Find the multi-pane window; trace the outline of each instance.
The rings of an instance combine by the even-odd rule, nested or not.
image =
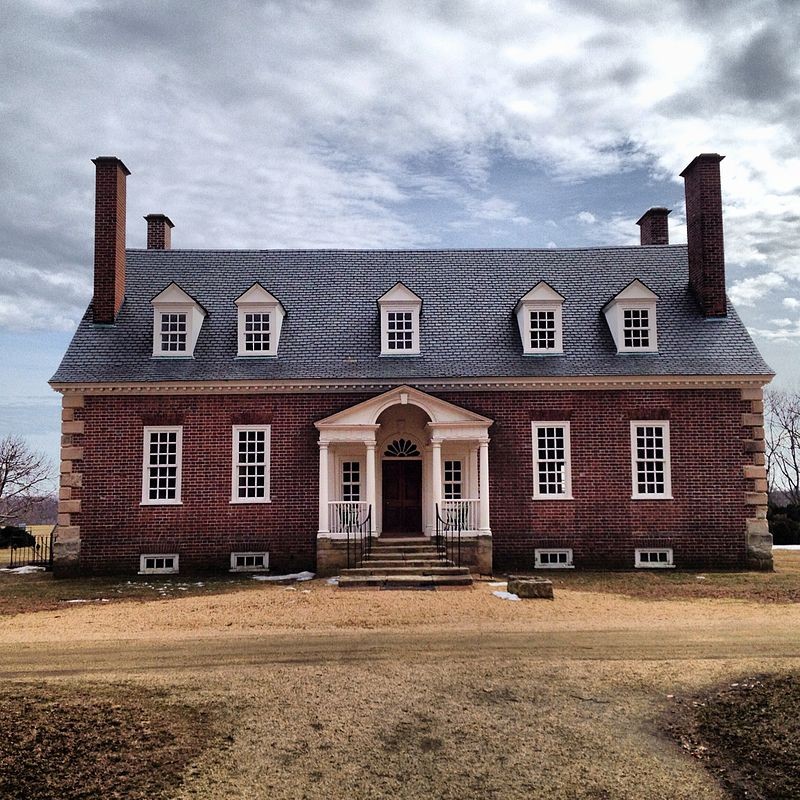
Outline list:
[[[623,314],[623,342],[625,348],[638,349],[646,349],[650,347],[650,310],[641,308],[639,309],[624,309]]]
[[[631,422],[631,429],[633,498],[671,497],[671,490],[669,451],[669,424],[665,422]]]
[[[233,483],[232,502],[269,502],[269,438],[270,428],[267,424],[258,426],[235,426],[233,430]]]
[[[182,427],[150,427],[144,430],[143,486],[142,501],[144,504],[181,503],[181,461]]]
[[[672,548],[665,548],[651,549],[637,548],[635,551],[635,568],[647,567],[668,568],[674,566],[673,553]]]
[[[160,335],[161,351],[165,353],[185,352],[187,348],[187,314],[182,312],[161,313]]]
[[[344,461],[342,464],[342,501],[355,502],[361,500],[361,464],[357,461]]]
[[[409,311],[389,311],[387,314],[387,345],[389,350],[413,350],[413,312]]]
[[[177,573],[179,570],[179,558],[178,554],[142,554],[140,557],[140,574],[164,574]]]
[[[251,353],[260,353],[270,350],[270,312],[246,312],[244,315],[244,330],[243,335],[245,351]]]
[[[560,499],[571,498],[570,451],[569,423],[532,423],[533,439],[534,497],[538,499]]]
[[[537,549],[535,551],[535,568],[571,568],[573,565],[573,552],[571,548],[557,549]]]
[[[462,461],[458,460],[444,460],[443,499],[462,499],[463,495],[463,474]]]
[[[552,350],[556,349],[556,312],[553,310],[532,310],[530,313],[530,348],[535,351],[542,350]]]

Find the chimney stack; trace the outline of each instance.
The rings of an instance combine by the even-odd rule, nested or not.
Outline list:
[[[125,283],[126,191],[126,177],[131,173],[119,158],[111,156],[93,158],[96,169],[95,236],[94,273],[93,322],[103,324],[113,324],[124,299]]]
[[[672,210],[662,207],[651,207],[636,223],[640,228],[640,245],[669,245],[668,221],[667,218]]]
[[[144,217],[147,223],[147,249],[167,250],[171,249],[171,230],[174,226],[171,220],[164,214],[150,214]]]
[[[685,181],[686,213],[689,273],[689,284],[699,302],[705,317],[726,317],[727,313],[720,170],[719,165],[724,156],[714,153],[705,153],[696,157],[681,173]]]

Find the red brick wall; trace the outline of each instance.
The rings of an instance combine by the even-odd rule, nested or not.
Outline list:
[[[745,558],[745,491],[751,488],[744,477],[742,412],[750,410],[737,390],[699,391],[561,392],[450,392],[437,396],[496,420],[490,431],[490,495],[495,565],[499,567],[532,567],[535,547],[572,546],[577,566],[631,567],[635,546],[672,546],[678,566],[743,566]],[[313,568],[318,520],[318,450],[313,422],[367,398],[364,394],[268,395],[157,397],[88,397],[76,417],[84,420],[83,459],[73,467],[83,473],[83,485],[72,497],[82,496],[81,513],[74,513],[72,523],[81,527],[81,568],[90,571],[137,571],[139,554],[146,552],[179,552],[182,570],[228,567],[230,550],[268,550],[275,569]],[[271,504],[230,505],[231,426],[249,418],[253,421],[271,419]],[[630,419],[670,419],[673,501],[631,501]],[[182,506],[141,506],[143,425],[181,423],[183,427]],[[571,423],[573,501],[532,501],[531,419],[569,419]]]

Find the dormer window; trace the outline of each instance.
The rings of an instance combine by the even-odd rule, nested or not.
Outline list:
[[[378,300],[381,320],[381,356],[397,356],[418,355],[420,351],[420,318],[422,299],[402,283],[398,282]]]
[[[656,305],[659,297],[638,279],[632,282],[605,306],[603,310],[619,353],[640,352],[657,352]]]
[[[151,300],[154,310],[153,335],[153,357],[191,358],[205,317],[207,312],[199,303],[173,282],[164,290]]]
[[[238,357],[262,357],[277,356],[279,340],[285,311],[280,301],[257,282],[235,301],[238,309]]]
[[[515,309],[524,353],[528,355],[550,355],[563,353],[563,320],[562,309],[564,297],[543,280],[527,293],[518,303]]]

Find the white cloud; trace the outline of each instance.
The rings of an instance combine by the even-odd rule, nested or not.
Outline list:
[[[800,309],[800,300],[794,298],[788,297],[783,299],[782,304],[786,309],[795,310]]]
[[[784,287],[786,283],[785,277],[773,272],[754,277],[743,279],[734,284],[729,290],[729,296],[734,303],[740,306],[752,306],[758,300],[764,297],[774,290]]]
[[[594,225],[597,221],[597,217],[590,212],[586,211],[580,211],[576,216],[577,220],[582,223],[589,225]]]

